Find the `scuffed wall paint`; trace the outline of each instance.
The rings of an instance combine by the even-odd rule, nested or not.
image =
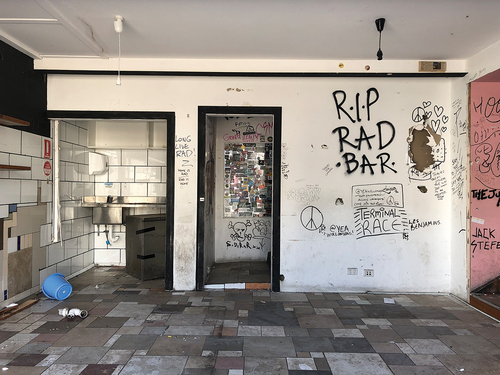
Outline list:
[[[281,272],[285,277],[281,284],[282,291],[357,291],[450,292],[450,232],[451,200],[450,193],[451,160],[445,159],[436,170],[436,180],[413,181],[408,179],[408,130],[413,123],[412,110],[426,100],[444,107],[443,115],[450,116],[450,80],[437,78],[406,79],[306,78],[272,78],[154,77],[128,77],[118,91],[110,77],[95,77],[49,76],[49,109],[107,110],[112,103],[119,103],[128,110],[152,110],[175,111],[178,138],[190,137],[192,145],[197,143],[197,118],[186,113],[196,113],[198,105],[221,105],[238,106],[246,102],[256,106],[281,106],[283,111],[283,126],[282,143],[286,145],[286,168],[282,168],[281,257]],[[398,230],[394,233],[358,238],[355,233],[355,209],[352,198],[353,186],[375,185],[402,186],[402,198],[394,197],[394,202],[403,203],[409,223],[416,219],[422,222],[440,221],[440,225],[429,225],[413,231]],[[184,159],[197,164],[195,149],[192,158],[176,157],[174,285],[176,289],[194,289],[196,242],[196,174],[191,170],[188,185],[181,185],[179,169],[183,169]],[[252,90],[237,93],[226,91],[228,87],[247,87]],[[388,227],[384,217],[381,223],[373,226],[376,232]],[[435,194],[422,194],[416,186],[425,186]],[[373,269],[375,277],[363,277],[364,269]],[[358,275],[348,275],[348,268],[358,268]],[[450,132],[443,131],[441,122],[441,136],[446,141]],[[71,87],[72,97],[63,94]],[[396,215],[402,215],[398,205]],[[341,197],[344,204],[336,204]],[[367,104],[371,109],[368,117]],[[338,92],[336,101],[333,92]]]

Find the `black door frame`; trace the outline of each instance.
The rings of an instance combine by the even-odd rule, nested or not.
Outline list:
[[[202,291],[204,287],[204,240],[205,194],[205,154],[206,130],[207,116],[212,115],[248,115],[273,116],[274,120],[273,151],[273,172],[272,183],[273,187],[272,206],[272,229],[271,280],[271,290],[274,292],[280,292],[280,242],[281,190],[281,150],[282,128],[282,107],[243,107],[221,106],[200,106],[198,109],[198,162],[197,215],[196,254],[196,290]]]
[[[166,168],[167,172],[166,193],[166,241],[165,245],[166,249],[165,272],[165,290],[173,290],[173,266],[174,222],[174,191],[175,171],[174,167],[175,161],[175,112],[155,112],[133,111],[66,111],[48,110],[46,116],[50,119],[68,119],[72,120],[85,119],[126,120],[167,120],[167,149]]]

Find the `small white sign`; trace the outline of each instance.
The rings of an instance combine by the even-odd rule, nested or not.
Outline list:
[[[478,218],[474,217],[472,217],[472,222],[475,223],[479,224],[484,225],[485,220],[483,219]]]

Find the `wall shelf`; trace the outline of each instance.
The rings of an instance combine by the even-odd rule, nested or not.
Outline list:
[[[8,165],[0,164],[0,170],[27,170],[25,171],[31,170],[31,167],[26,166]]]
[[[18,119],[8,116],[0,114],[0,125],[11,126],[30,126],[30,123],[23,120]]]

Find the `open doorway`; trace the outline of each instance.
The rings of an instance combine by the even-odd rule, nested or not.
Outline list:
[[[500,69],[470,83],[470,152],[471,158],[470,179],[470,211],[471,215],[470,228],[470,272],[471,288],[470,303],[474,306],[500,320],[500,258],[498,254],[500,243],[497,238],[497,234],[500,230],[500,219],[498,213],[500,198],[500,131],[498,127],[500,120]]]
[[[197,236],[197,263],[196,284],[198,290],[215,285],[222,287],[228,284],[240,288],[251,285],[269,285],[273,291],[279,291],[280,235],[280,225],[281,108],[271,107],[199,107],[198,155],[198,213]]]
[[[170,291],[173,287],[174,158],[175,144],[175,114],[170,112],[137,112],[91,111],[48,111],[48,117],[59,122],[75,122],[85,124],[82,134],[74,133],[75,139],[80,139],[83,133],[86,139],[84,146],[68,143],[62,143],[60,162],[65,171],[61,180],[61,188],[68,187],[67,202],[61,202],[63,207],[77,205],[76,213],[85,213],[86,226],[92,237],[92,263],[128,266],[131,260],[136,259],[149,261],[156,259],[154,265],[155,269],[161,268],[161,273],[141,275],[140,279],[164,278],[165,289]],[[147,246],[142,246],[149,249],[153,238],[156,252],[128,254],[133,243],[129,240],[131,230],[126,229],[126,219],[132,217],[149,217],[154,215],[160,218],[161,231],[152,232],[152,225],[134,231]],[[107,160],[106,167],[97,173],[89,173],[90,154],[105,155]],[[74,218],[66,213],[62,217],[63,236],[62,246],[66,246],[65,239],[64,224],[74,232],[75,228]],[[75,158],[75,147],[81,150],[81,161]],[[104,215],[111,211],[119,215]],[[144,264],[141,270],[147,270],[148,265]],[[86,174],[85,185],[81,182]],[[156,263],[163,262],[164,268]],[[62,210],[70,213],[76,210]],[[80,192],[82,186],[86,189]]]

